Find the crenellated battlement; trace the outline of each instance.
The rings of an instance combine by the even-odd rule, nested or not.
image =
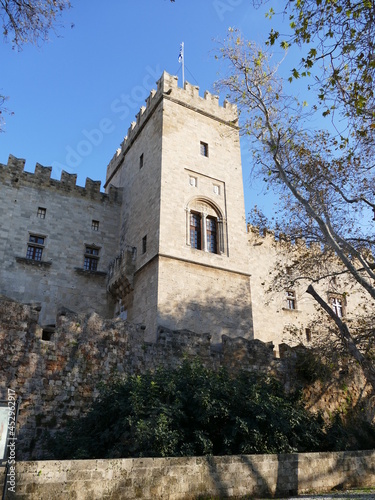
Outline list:
[[[158,92],[160,91],[168,95],[173,99],[192,107],[197,111],[204,112],[218,119],[233,125],[237,125],[238,117],[237,110],[237,106],[225,100],[222,107],[219,104],[219,96],[211,94],[209,91],[205,91],[203,97],[200,97],[199,92],[199,87],[186,82],[184,84],[184,88],[178,87],[178,77],[171,75],[164,71],[162,76],[158,82]]]
[[[184,84],[184,88],[178,87],[178,77],[169,74],[165,70],[157,83],[157,90],[152,90],[146,100],[146,106],[142,106],[136,116],[136,120],[130,124],[127,134],[107,166],[106,184],[130,147],[138,134],[161,100],[163,98],[179,103],[196,111],[210,116],[232,127],[238,127],[238,119],[237,106],[225,100],[222,107],[219,103],[219,97],[205,90],[203,98],[199,94],[199,87],[186,82]]]
[[[276,233],[275,231],[264,228],[265,229],[260,229],[259,227],[248,224],[247,227],[247,231],[249,235],[249,241],[252,246],[259,246],[263,244],[269,246],[281,246],[285,249],[287,247],[292,247],[302,251],[303,250],[308,250],[312,252],[321,252],[321,247],[319,243],[315,243],[307,244],[303,238],[292,240],[282,233]]]
[[[77,186],[77,174],[71,174],[65,171],[61,172],[60,180],[51,179],[52,167],[45,167],[36,162],[35,173],[28,172],[24,170],[26,160],[17,158],[10,154],[7,164],[0,163],[0,179],[4,184],[9,183],[14,187],[28,185],[37,187],[41,189],[49,189],[69,193],[73,196],[88,197],[93,200],[102,201],[106,200],[117,203],[121,203],[121,190],[110,185],[108,193],[104,193],[100,191],[101,181],[96,181],[86,178],[85,187]]]

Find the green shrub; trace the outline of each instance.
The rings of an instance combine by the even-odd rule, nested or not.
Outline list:
[[[303,382],[308,383],[313,383],[318,380],[325,382],[331,378],[333,369],[322,360],[321,354],[317,353],[311,349],[302,348],[297,351],[296,362],[296,367],[297,377]]]
[[[72,422],[64,432],[58,434],[49,444],[57,459],[82,458],[149,457],[267,453],[284,453],[302,451],[319,451],[326,438],[321,417],[308,413],[298,395],[287,395],[275,380],[262,378],[244,372],[232,379],[225,370],[211,371],[196,363],[184,362],[180,369],[160,369],[153,373],[128,377],[123,381],[104,388],[99,398],[85,417]]]

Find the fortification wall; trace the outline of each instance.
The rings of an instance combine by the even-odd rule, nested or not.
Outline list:
[[[313,270],[318,268],[321,275],[337,272],[337,276],[333,279],[329,277],[313,283],[314,287],[321,297],[329,303],[332,296],[341,298],[343,306],[343,313],[349,324],[355,320],[358,314],[362,314],[366,311],[366,307],[373,308],[374,304],[366,297],[363,289],[350,277],[349,273],[342,272],[343,268],[339,263],[332,262],[328,268],[322,262],[320,244],[307,246],[303,240],[294,242],[288,241],[281,235],[276,238],[273,231],[259,231],[258,227],[248,226],[248,248],[250,265],[253,318],[254,326],[254,336],[265,342],[273,341],[276,345],[285,342],[294,345],[301,342],[311,346],[321,335],[321,320],[326,324],[327,316],[319,307],[311,295],[306,292],[308,286],[313,281],[306,279],[302,279],[301,272],[296,275],[293,269],[293,262],[298,260],[302,254]],[[294,310],[288,307],[287,291],[293,291],[295,295]],[[287,287],[286,283],[293,280],[294,285]],[[305,275],[310,275],[307,269]]]
[[[18,463],[16,467],[16,494],[10,494],[10,498],[34,500],[49,498],[60,500],[71,498],[79,500],[93,500],[105,498],[120,499],[130,499],[139,498],[151,500],[165,498],[173,499],[210,498],[254,498],[289,497],[293,495],[315,492],[321,493],[333,490],[353,487],[362,488],[373,488],[375,481],[375,451],[364,451],[360,452],[308,453],[277,455],[251,455],[216,457],[144,458],[135,459],[50,461]],[[340,498],[349,497],[350,493],[346,493]],[[359,495],[353,491],[353,498]]]
[[[44,167],[37,162],[34,173],[29,172],[24,170],[26,160],[14,157],[13,155],[9,155],[7,164],[0,163],[0,180],[2,184],[10,185],[15,188],[19,188],[28,185],[37,188],[49,189],[49,192],[64,193],[72,197],[87,198],[105,203],[106,202],[121,202],[121,192],[112,186],[109,186],[107,194],[100,191],[101,181],[94,181],[89,178],[86,179],[85,187],[76,186],[77,174],[70,174],[66,171],[62,171],[60,180],[51,178],[52,167]]]
[[[76,186],[76,176],[62,172],[60,181],[51,178],[51,167],[44,167],[37,165],[34,173],[24,171],[25,161],[10,156],[7,165],[0,165],[0,210],[3,215],[0,230],[0,292],[16,300],[27,302],[36,301],[41,303],[40,323],[45,324],[54,324],[57,309],[62,306],[81,311],[95,310],[105,316],[112,314],[114,305],[106,293],[106,275],[109,262],[118,254],[121,198],[121,191],[112,187],[107,194],[100,192],[100,183],[87,179],[85,187]],[[98,267],[96,271],[84,271],[84,261],[86,246],[95,246],[99,253]],[[43,243],[40,247],[42,254],[40,260],[27,258],[30,236],[42,237]]]
[[[222,334],[232,338],[241,337],[253,339],[252,324],[252,308],[249,276],[234,272],[229,272],[225,268],[228,264],[226,256],[222,257],[215,254],[207,254],[213,257],[211,266],[204,266],[201,261],[197,263],[173,259],[166,257],[160,257],[158,280],[158,324],[174,329],[183,327],[198,333],[210,333],[213,343],[221,343]],[[213,266],[224,266],[221,270]],[[189,248],[196,255],[200,253]]]
[[[97,395],[100,383],[109,382],[115,377],[152,370],[159,366],[176,367],[185,358],[194,359],[198,358],[208,367],[228,366],[233,371],[243,368],[277,375],[282,373],[282,362],[274,359],[272,345],[224,337],[221,349],[212,349],[210,334],[198,335],[186,330],[178,331],[159,329],[157,343],[145,343],[143,328],[121,320],[105,320],[94,313],[86,315],[62,311],[57,318],[56,330],[48,341],[42,339],[42,328],[38,325],[39,304],[25,305],[2,298],[0,304],[0,399],[6,399],[8,388],[13,389],[22,400],[19,418],[19,433],[17,445],[17,459],[49,458],[43,449],[43,435],[46,430],[57,429],[65,425],[68,419],[83,415]]]
[[[0,399],[7,399],[8,389],[14,390],[16,396],[21,398],[17,444],[17,460],[50,459],[50,453],[45,450],[44,438],[47,432],[52,432],[65,426],[68,420],[83,415],[98,395],[100,385],[127,374],[135,374],[154,369],[159,366],[176,367],[185,359],[199,359],[205,366],[215,369],[224,366],[233,374],[241,369],[276,376],[289,390],[298,380],[295,361],[295,351],[284,345],[284,359],[274,359],[273,345],[254,340],[224,336],[220,345],[211,343],[211,334],[199,335],[188,330],[176,331],[159,328],[157,341],[153,343],[146,342],[143,328],[121,320],[105,320],[94,313],[86,315],[73,313],[63,309],[58,316],[56,330],[48,341],[42,339],[42,328],[38,325],[39,304],[21,304],[2,297],[0,303]],[[317,385],[310,388],[310,400],[314,402],[312,409],[321,409],[328,414],[334,412],[343,402],[348,405],[348,396],[353,407],[363,398],[365,384],[354,365],[346,371],[353,369],[344,380],[340,374],[331,376],[328,386]]]

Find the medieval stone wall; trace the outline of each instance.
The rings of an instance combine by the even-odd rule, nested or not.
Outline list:
[[[43,324],[54,324],[57,309],[62,306],[81,311],[95,310],[105,316],[112,315],[114,305],[111,298],[106,293],[106,274],[109,263],[118,254],[119,238],[121,193],[113,187],[105,194],[100,192],[100,183],[87,179],[85,188],[76,186],[76,175],[62,172],[60,181],[51,178],[51,168],[37,165],[34,174],[23,170],[25,161],[10,156],[7,166],[0,164],[0,210],[3,215],[0,230],[0,292],[16,300],[25,302],[38,300],[42,305],[39,321]],[[41,261],[26,258],[30,234],[41,236],[44,240]],[[83,270],[86,245],[93,246],[99,249],[99,259],[97,271],[87,271]],[[93,229],[93,220],[99,224]]]
[[[224,498],[277,498],[313,492],[318,493],[328,492],[334,489],[361,488],[373,488],[375,481],[375,452],[371,450],[358,452],[308,453],[277,455],[251,455],[216,457],[144,458],[135,459],[47,461],[17,463],[16,469],[16,494],[8,493],[10,499],[18,499],[37,500],[51,498],[58,500],[73,498],[77,500],[100,500],[104,498],[115,500],[141,498],[145,500],[163,499]],[[354,498],[368,498],[353,491],[344,493],[340,498],[350,498],[351,492]]]
[[[316,301],[306,291],[311,281],[304,279],[299,275],[292,288],[295,294],[294,310],[288,307],[287,290],[280,285],[280,279],[275,283],[274,278],[277,274],[287,273],[294,259],[298,258],[298,252],[311,252],[311,266],[319,265],[320,247],[307,247],[303,241],[291,242],[281,238],[276,238],[274,233],[270,231],[259,232],[258,227],[248,226],[248,248],[251,273],[251,286],[254,329],[254,337],[266,342],[272,341],[276,345],[285,342],[291,345],[295,345],[301,342],[308,346],[313,346],[321,334],[321,324],[327,322],[327,317],[317,305]],[[331,296],[336,296],[341,298],[343,305],[343,315],[349,326],[353,324],[357,316],[374,310],[375,305],[361,286],[358,285],[348,272],[343,272],[343,267],[338,262],[336,269],[332,265],[330,272],[337,271],[337,276],[333,279],[323,279],[318,283],[314,283],[314,288],[328,304]]]
[[[252,315],[250,281],[249,276],[227,270],[190,262],[181,261],[161,256],[160,261],[158,285],[158,301],[160,305],[158,317],[158,323],[172,329],[185,328],[195,332],[210,333],[213,343],[220,343],[223,334],[232,338],[241,337],[252,339]],[[225,256],[221,263],[225,266]],[[213,257],[221,258],[221,256],[214,255]],[[198,249],[196,253],[202,253]]]
[[[216,369],[223,366],[233,373],[244,370],[273,375],[281,381],[286,389],[294,387],[298,379],[295,362],[294,350],[283,346],[283,359],[274,359],[273,345],[256,340],[223,336],[221,344],[212,343],[210,334],[196,334],[188,330],[174,331],[159,327],[157,342],[147,343],[142,326],[133,325],[120,319],[106,320],[93,313],[86,315],[62,310],[57,319],[56,330],[47,341],[42,339],[43,331],[38,322],[39,304],[21,304],[3,297],[0,301],[0,399],[7,399],[8,389],[12,389],[22,400],[19,418],[19,432],[17,444],[17,459],[44,459],[49,457],[43,439],[46,433],[64,427],[69,419],[78,417],[84,414],[98,395],[100,385],[128,374],[141,373],[161,366],[170,367],[178,366],[184,359],[200,359],[205,366]],[[338,374],[333,374],[327,386],[318,382],[310,388],[309,398],[312,410],[323,410],[328,415],[345,402],[344,412],[348,409],[348,397],[353,408],[366,394],[364,381],[354,366],[346,368],[350,375],[345,380]],[[368,421],[374,416],[369,414]]]
[[[86,315],[62,311],[57,319],[56,330],[48,341],[42,339],[43,330],[38,324],[39,305],[35,304],[25,305],[2,298],[0,305],[0,399],[6,399],[8,388],[13,389],[22,400],[19,418],[18,459],[49,457],[43,451],[43,435],[45,430],[61,428],[71,418],[78,417],[84,413],[98,394],[99,384],[127,374],[140,373],[162,366],[172,367],[180,364],[185,357],[192,359],[198,358],[208,367],[228,366],[232,370],[245,369],[277,374],[282,373],[282,362],[273,358],[273,346],[257,341],[247,341],[241,338],[233,339],[224,336],[221,348],[212,349],[210,334],[199,335],[186,330],[178,331],[159,329],[157,343],[146,343],[142,326],[136,326],[121,320],[104,320],[95,313]]]

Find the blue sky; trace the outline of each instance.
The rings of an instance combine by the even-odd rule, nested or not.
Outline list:
[[[261,42],[266,39],[271,23],[264,17],[265,9],[255,11],[250,0],[176,0],[175,4],[166,0],[111,0],[105,3],[101,0],[72,0],[73,7],[62,17],[63,27],[58,28],[58,36],[51,35],[51,40],[38,47],[25,45],[21,52],[12,50],[11,45],[2,43],[0,47],[1,72],[0,77],[0,93],[9,96],[7,106],[14,114],[6,116],[5,132],[0,134],[0,162],[6,164],[9,154],[26,159],[26,170],[34,171],[35,163],[53,167],[52,177],[60,178],[61,169],[78,174],[78,185],[84,185],[86,176],[104,183],[106,166],[126,134],[128,127],[163,70],[181,77],[181,66],[178,62],[180,42],[185,41],[185,79],[199,86],[201,95],[207,90],[213,91],[213,84],[218,78],[219,65],[213,56],[218,40],[224,40],[229,26],[238,27],[247,38]],[[244,142],[242,148],[246,206],[247,213],[254,204],[263,207],[269,215],[272,210],[272,199],[264,194],[264,187],[259,183],[250,187],[250,162]]]

